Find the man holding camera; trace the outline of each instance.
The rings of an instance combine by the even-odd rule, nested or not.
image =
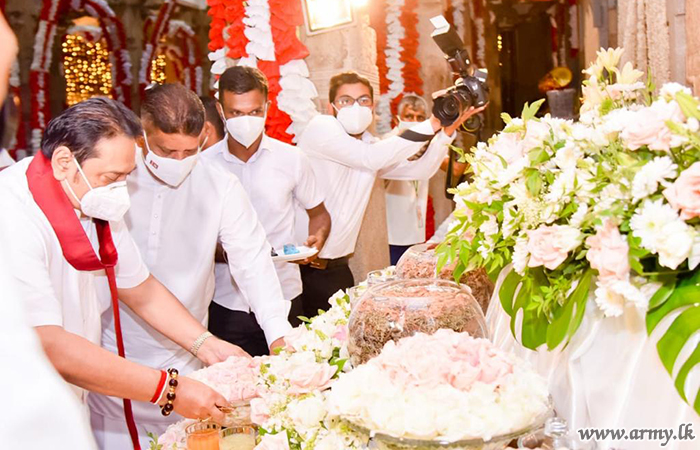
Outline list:
[[[309,124],[300,139],[299,145],[309,157],[319,184],[326,195],[326,206],[331,215],[333,226],[327,241],[317,260],[302,268],[303,292],[302,296],[304,311],[307,316],[314,316],[319,309],[328,310],[328,298],[337,291],[354,285],[354,280],[348,265],[349,256],[353,253],[364,215],[376,177],[395,180],[429,179],[438,169],[446,154],[447,144],[458,127],[471,116],[480,112],[483,108],[465,110],[452,124],[444,128],[434,116],[392,137],[380,141],[367,131],[373,120],[374,105],[373,88],[367,79],[351,71],[335,75],[330,82],[329,98],[331,115],[316,116]],[[431,145],[426,153],[418,159],[409,161],[425,144],[435,138],[442,145]]]

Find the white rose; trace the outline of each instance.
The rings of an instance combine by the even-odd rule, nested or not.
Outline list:
[[[686,223],[679,219],[665,225],[658,236],[657,245],[659,260],[659,264],[674,270],[689,257],[694,241],[694,234],[692,230]]]
[[[322,398],[314,395],[295,402],[292,402],[288,405],[287,410],[288,415],[293,422],[297,425],[307,429],[320,427],[321,423],[326,418],[326,405]]]

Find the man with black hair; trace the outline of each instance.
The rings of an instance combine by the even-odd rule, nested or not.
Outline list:
[[[132,343],[126,346],[130,359],[122,358],[100,347],[101,333],[100,315],[110,304],[125,303],[131,314],[176,348],[190,348],[206,329],[148,270],[122,218],[130,205],[125,179],[134,168],[136,138],[142,134],[138,117],[119,102],[103,98],[94,98],[74,105],[49,122],[42,139],[41,150],[35,157],[25,159],[0,173],[0,251],[24,308],[27,321],[36,331],[50,361],[85,405],[88,390],[141,402],[154,414],[162,414],[158,407],[147,402],[165,404],[166,398],[159,390],[165,366],[138,364],[131,357]],[[227,400],[207,386],[186,377],[180,377],[174,411],[189,418],[224,418],[216,406]],[[218,340],[211,340],[200,348],[199,359],[206,364],[222,361],[234,352],[234,345]],[[136,428],[131,418],[125,424],[123,416],[130,417],[130,403],[114,402],[113,413],[122,416],[120,426]],[[139,435],[135,432],[129,439],[129,434],[120,449],[134,447]]]
[[[141,109],[143,130],[136,156],[136,167],[126,179],[132,205],[125,218],[129,230],[149,269],[179,300],[201,326],[208,323],[208,311],[215,288],[214,263],[217,240],[229,255],[229,271],[249,300],[267,338],[267,345],[273,348],[283,343],[283,337],[292,329],[287,320],[287,309],[271,258],[271,248],[245,191],[236,177],[198,156],[207,139],[203,132],[205,119],[204,107],[196,94],[180,84],[164,84],[147,90]],[[177,367],[183,375],[202,368],[202,363],[196,356],[212,342],[222,342],[208,331],[192,337],[194,344],[186,348],[176,345],[127,308],[120,308],[125,345],[131,360],[157,367]],[[124,449],[127,442],[127,434],[113,398],[95,395],[90,398],[93,428],[99,445],[104,449]],[[159,434],[180,417],[174,415],[164,417],[142,402],[135,402],[134,414],[145,430]],[[114,323],[111,315],[103,314],[102,345],[115,352],[117,346]],[[241,348],[225,343],[235,349],[238,356],[248,356]],[[171,312],[165,309],[158,312],[166,318]]]
[[[205,117],[204,134],[206,137],[206,143],[202,150],[206,150],[225,138],[224,124],[221,117],[217,104],[217,100],[208,96],[199,96],[205,109]]]
[[[429,179],[439,167],[447,152],[447,144],[462,123],[482,110],[470,108],[454,123],[443,130],[438,119],[433,116],[390,138],[378,141],[368,130],[374,119],[374,91],[369,80],[354,72],[343,72],[331,78],[329,93],[329,115],[320,115],[311,120],[300,138],[299,146],[309,157],[318,181],[326,197],[325,203],[333,221],[333,227],[325,246],[317,260],[301,269],[304,291],[302,298],[305,312],[313,316],[319,309],[328,310],[328,298],[338,290],[348,288],[355,283],[347,261],[353,252],[376,177],[393,180]],[[445,145],[431,145],[426,153],[416,160],[408,160],[433,138],[443,141]]]
[[[294,241],[295,202],[301,205],[310,219],[304,245],[321,250],[331,228],[330,216],[323,205],[324,195],[317,186],[313,172],[307,159],[299,149],[268,136],[264,132],[266,113],[269,106],[267,79],[259,69],[236,65],[226,70],[219,79],[219,101],[228,132],[227,139],[221,141],[203,155],[238,177],[249,196],[267,235],[268,240],[278,252],[282,254],[285,244],[301,244]],[[216,263],[216,290],[214,300],[210,308],[210,331],[228,341],[242,346],[255,355],[266,354],[265,340],[243,292],[232,277],[225,263]],[[304,313],[297,298],[303,292],[299,265],[278,261],[275,265],[285,300],[290,301],[292,310],[290,320],[296,323],[296,318]]]

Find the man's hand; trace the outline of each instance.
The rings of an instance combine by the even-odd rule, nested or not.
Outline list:
[[[201,360],[207,366],[224,361],[232,356],[251,358],[251,356],[238,346],[234,345],[215,337],[210,337],[204,341],[197,353],[197,358]]]
[[[194,419],[206,419],[210,418],[221,425],[224,420],[224,415],[216,406],[226,406],[229,402],[220,394],[202,383],[181,375],[178,379],[178,385],[175,391],[176,397],[173,405],[175,412],[187,418]],[[166,401],[166,395],[161,400],[161,407]]]
[[[273,355],[275,354],[275,349],[280,348],[284,348],[286,345],[286,343],[283,336],[274,341],[270,346],[270,354]]]
[[[477,108],[471,107],[464,111],[460,117],[452,124],[449,126],[444,128],[444,132],[449,136],[451,136],[471,117],[484,111],[488,105],[488,103],[481,107]]]
[[[307,238],[303,245],[307,247],[315,247],[318,251],[317,253],[303,260],[291,261],[294,263],[302,265],[307,265],[314,261],[318,258],[320,251],[325,243],[325,239],[318,236],[312,235]]]

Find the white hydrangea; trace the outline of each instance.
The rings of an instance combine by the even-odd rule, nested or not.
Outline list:
[[[642,206],[630,220],[630,226],[633,231],[633,235],[640,238],[642,246],[652,252],[658,254],[660,264],[671,269],[676,269],[690,255],[695,239],[695,231],[682,220],[676,211],[661,199],[655,201],[645,200]]]

